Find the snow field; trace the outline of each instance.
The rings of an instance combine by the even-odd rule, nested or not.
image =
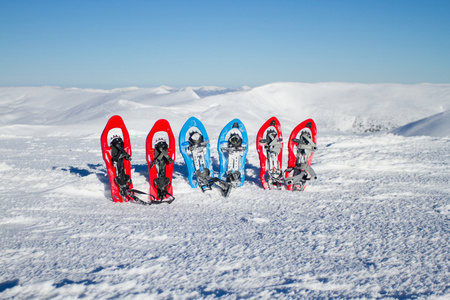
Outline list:
[[[92,96],[110,97],[77,112],[70,102],[64,111],[68,117],[64,120],[57,117],[61,112],[43,111],[39,118],[48,120],[45,126],[31,119],[22,123],[17,120],[2,124],[0,175],[4,183],[0,188],[0,298],[75,298],[174,299],[255,298],[270,299],[315,298],[419,298],[444,299],[450,295],[450,190],[449,185],[450,141],[448,137],[400,136],[385,132],[360,134],[357,129],[336,132],[335,119],[329,119],[318,112],[318,148],[312,163],[319,179],[308,184],[305,192],[267,191],[262,189],[259,180],[259,162],[255,146],[256,132],[271,112],[280,119],[285,137],[284,168],[287,162],[287,138],[294,127],[309,116],[290,119],[294,112],[262,108],[247,112],[250,106],[257,107],[256,102],[242,103],[243,111],[232,110],[233,105],[240,107],[243,94],[269,89],[293,98],[286,90],[297,91],[300,84],[277,85],[203,97],[194,97],[193,89],[170,91],[166,88],[152,89],[153,93],[139,89],[100,91],[60,90],[49,87],[45,95],[76,92],[73,103]],[[196,115],[204,123],[210,137],[214,170],[218,171],[217,138],[222,127],[235,117],[241,118],[248,130],[250,145],[247,159],[246,182],[242,188],[233,189],[229,198],[222,198],[218,189],[205,193],[188,185],[186,168],[178,148],[174,171],[174,191],[176,199],[174,203],[148,206],[112,202],[100,147],[100,135],[108,118],[118,111],[111,108],[122,99],[133,100],[147,107],[126,105],[122,115],[130,133],[133,150],[132,176],[135,187],[145,191],[149,188],[148,169],[145,159],[145,139],[154,121],[161,117],[169,119],[177,141],[179,130],[190,115]],[[36,108],[22,101],[16,112],[26,115]],[[83,110],[94,117],[86,117],[84,125],[77,125]],[[4,90],[0,103],[14,103]],[[313,85],[307,97],[320,96],[317,87]],[[369,94],[361,93],[359,97],[372,107]],[[418,113],[418,119],[438,114],[438,110],[429,114]],[[29,98],[41,102],[42,93]],[[360,118],[371,117],[369,108]],[[448,105],[435,97],[430,101]],[[428,87],[428,94],[439,94]]]

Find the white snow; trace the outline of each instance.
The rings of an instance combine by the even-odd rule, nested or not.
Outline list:
[[[411,123],[403,126],[392,131],[393,133],[406,136],[428,136],[441,137],[450,136],[450,109],[445,111],[431,116]]]
[[[450,116],[450,84],[423,84],[411,85],[389,84],[319,83],[313,84],[280,82],[254,88],[228,89],[219,87],[153,88],[120,88],[108,90],[50,87],[20,87],[0,88],[0,179],[0,299],[88,298],[152,299],[245,298],[257,299],[336,298],[445,299],[450,297]],[[142,190],[149,189],[148,172],[145,156],[145,138],[157,119],[167,118],[177,139],[183,123],[192,115],[203,121],[210,137],[214,169],[218,171],[217,138],[222,128],[232,119],[240,117],[248,131],[250,144],[245,186],[232,190],[230,198],[222,198],[218,189],[205,193],[189,187],[185,164],[178,150],[174,168],[174,190],[176,201],[169,205],[144,206],[131,203],[116,204],[111,201],[106,172],[100,149],[100,135],[108,119],[116,113],[122,116],[129,130],[133,149],[132,176],[135,187]],[[318,150],[312,162],[319,179],[309,184],[304,192],[264,191],[259,181],[259,163],[255,142],[257,130],[272,115],[280,120],[286,139],[297,124],[311,116],[318,126]]]

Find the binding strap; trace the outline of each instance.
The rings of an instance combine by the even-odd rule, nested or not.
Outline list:
[[[134,189],[130,189],[131,182],[131,177],[125,173],[124,160],[131,161],[131,156],[125,151],[123,139],[118,136],[114,136],[110,142],[111,152],[111,161],[113,162],[116,169],[116,178],[114,178],[114,182],[116,183],[119,188],[119,193],[126,201],[130,201],[142,204],[151,204],[140,199],[134,194],[137,193],[146,194]]]
[[[295,167],[288,168],[285,172],[289,173],[293,171],[293,176],[285,178],[285,183],[288,185],[294,185],[299,189],[303,191],[306,181],[311,180],[317,179],[317,175],[311,166],[306,163],[310,155],[316,151],[317,147],[310,136],[307,132],[303,132],[298,139],[292,139],[293,142],[297,143],[297,161]]]
[[[317,146],[312,140],[306,133],[302,133],[299,139],[293,139],[292,141],[296,143],[297,143],[297,151],[302,155],[306,155],[308,156],[317,150]]]
[[[317,176],[315,172],[312,167],[305,163],[301,163],[303,164],[300,164],[295,167],[291,167],[285,170],[285,172],[289,172],[294,171],[294,176],[286,178],[285,179],[285,183],[288,185],[295,184],[301,181],[313,180],[317,179]]]
[[[226,197],[230,194],[232,186],[231,184],[223,181],[218,178],[214,178],[210,176],[210,170],[206,168],[204,168],[202,172],[202,170],[196,170],[195,173],[197,180],[202,191],[203,192],[207,191],[208,190],[212,190],[212,185],[215,185],[221,189],[222,196]]]
[[[271,130],[267,132],[266,137],[266,138],[259,141],[262,145],[263,143],[265,148],[267,152],[273,153],[278,155],[280,152],[282,148],[282,139],[278,138],[278,135],[276,131],[272,130]]]
[[[114,182],[118,185],[120,195],[127,198],[128,194],[129,186],[131,184],[131,180],[130,176],[126,174],[124,164],[124,160],[131,160],[131,156],[125,151],[124,147],[124,143],[122,138],[118,136],[114,136],[110,143],[111,151],[111,160],[114,164],[116,169],[116,178],[114,178]]]
[[[154,165],[157,165],[158,175],[156,179],[154,179],[154,185],[156,186],[158,195],[158,199],[153,199],[154,202],[160,202],[168,196],[170,197],[167,201],[171,202],[176,199],[168,191],[169,186],[170,188],[171,183],[170,179],[166,175],[166,165],[173,163],[173,159],[169,156],[167,143],[164,141],[158,141],[155,146],[155,158],[150,165],[151,169]]]

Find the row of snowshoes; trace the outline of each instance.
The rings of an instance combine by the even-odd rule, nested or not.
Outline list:
[[[116,115],[110,118],[101,136],[102,151],[110,182],[112,198],[114,202],[126,202],[131,201],[144,204],[165,203],[170,203],[174,201],[172,180],[173,168],[175,157],[175,139],[168,121],[163,119],[156,122],[147,137],[146,144],[146,158],[149,170],[150,194],[134,189],[131,177],[131,147],[129,134],[121,117]],[[218,177],[214,176],[211,160],[209,139],[204,125],[196,117],[191,117],[186,122],[179,133],[179,147],[187,167],[189,185],[194,188],[200,187],[203,192],[210,190],[214,187],[218,188],[223,196],[227,197],[230,193],[232,188],[243,186],[245,179],[245,165],[248,148],[248,140],[246,128],[239,119],[234,119],[225,126],[219,136],[217,148],[219,153],[220,167]],[[311,167],[312,156],[316,148],[316,127],[312,119],[307,120],[298,125],[292,133],[289,142],[289,159],[288,168],[283,172],[281,168],[282,162],[282,150],[283,146],[280,122],[274,116],[262,126],[257,135],[257,150],[259,154],[261,169],[260,175],[262,184],[265,189],[280,189],[283,183],[290,190],[304,190],[306,182],[316,177]],[[149,194],[149,200],[141,200],[136,194]]]
[[[243,185],[245,177],[245,163],[248,150],[248,139],[246,129],[244,125],[239,119],[235,119],[230,122],[224,127],[219,136],[218,143],[218,150],[220,162],[220,169],[218,177],[214,177],[214,171],[212,167],[210,152],[210,144],[207,132],[201,121],[194,117],[190,117],[186,122],[180,131],[179,140],[180,151],[184,159],[187,166],[189,183],[193,188],[200,187],[202,191],[211,190],[213,186],[219,188],[223,196],[227,197],[233,187],[238,187]]]
[[[172,179],[175,156],[175,139],[168,121],[163,119],[157,121],[148,135],[146,141],[146,158],[149,170],[150,194],[134,189],[131,177],[131,147],[129,134],[121,116],[114,115],[108,122],[101,136],[101,141],[103,156],[106,165],[110,183],[112,198],[114,202],[126,202],[130,201],[147,204],[162,203],[170,203],[174,201]],[[235,119],[225,126],[220,135],[218,145],[220,160],[220,167],[219,176],[215,178],[211,161],[209,139],[204,126],[197,118],[191,117],[185,124],[181,130],[179,138],[180,150],[187,166],[189,182],[192,188],[200,187],[203,192],[210,190],[214,187],[218,188],[223,196],[227,197],[233,187],[238,187],[243,185],[245,178],[245,164],[248,147],[247,131],[241,120]],[[146,201],[139,198],[136,194],[149,194],[150,201]]]
[[[134,189],[131,177],[131,158],[132,154],[129,133],[121,117],[117,115],[110,118],[101,136],[101,143],[103,156],[107,169],[108,176],[110,181],[111,194],[114,202],[126,202],[131,201],[144,204],[163,203],[170,203],[176,199],[173,196],[172,176],[173,172],[173,163],[175,159],[175,139],[168,121],[163,119],[157,121],[149,133],[146,140],[146,158],[149,170],[150,188],[150,194]],[[143,200],[137,197],[136,194],[145,194],[149,195],[150,201]]]
[[[312,119],[307,119],[296,126],[289,137],[288,146],[288,168],[283,171],[282,166],[283,138],[280,122],[276,117],[272,117],[264,123],[258,132],[257,136],[256,145],[260,161],[260,179],[264,189],[281,189],[284,184],[288,190],[296,191],[304,191],[308,181],[318,179],[311,165],[314,153],[317,149],[316,143],[317,129],[315,123]]]

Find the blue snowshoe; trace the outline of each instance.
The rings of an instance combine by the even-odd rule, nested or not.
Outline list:
[[[219,177],[220,179],[230,183],[235,187],[239,187],[243,185],[245,180],[245,163],[248,150],[248,138],[246,129],[243,123],[238,119],[234,119],[226,125],[221,132],[218,141],[218,150],[220,161],[220,168]]]

